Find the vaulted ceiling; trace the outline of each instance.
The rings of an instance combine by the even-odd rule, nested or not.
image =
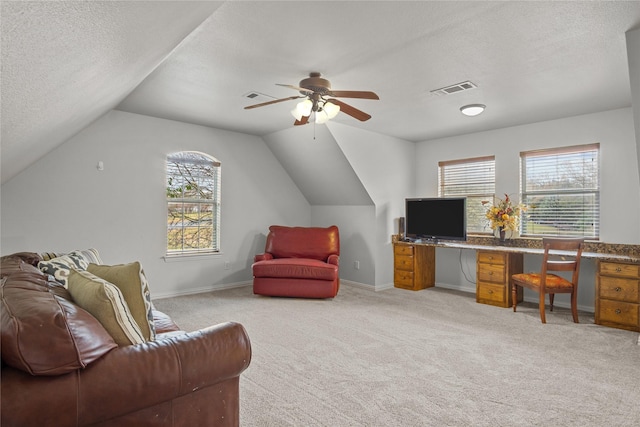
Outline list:
[[[245,111],[244,106],[299,94],[275,83],[295,85],[313,71],[321,72],[337,90],[370,90],[379,94],[381,100],[341,99],[373,116],[364,123],[340,113],[334,121],[413,142],[631,106],[631,96],[625,32],[640,25],[640,2],[604,1],[571,2],[407,1],[235,1],[219,2],[197,1],[105,1],[29,2],[1,0],[2,95],[1,122],[3,183],[111,109],[266,136],[294,125],[290,112],[296,100]],[[477,88],[445,96],[433,95],[432,90],[470,80]],[[471,118],[461,115],[458,108],[469,103],[487,104],[484,114]]]

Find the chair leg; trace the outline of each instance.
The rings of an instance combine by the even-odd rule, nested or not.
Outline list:
[[[541,321],[542,323],[546,323],[545,310],[545,293],[540,292],[539,305],[540,315]]]
[[[577,293],[575,289],[574,290],[571,294],[571,307],[573,319],[574,323],[579,323],[578,319],[577,304]]]
[[[550,310],[552,313],[553,309],[554,299],[555,295],[554,293],[550,293],[549,295],[550,305]]]
[[[517,300],[517,285],[515,284],[513,284],[512,289],[512,300],[513,312],[516,312]]]

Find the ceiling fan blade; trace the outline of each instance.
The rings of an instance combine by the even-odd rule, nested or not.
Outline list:
[[[255,108],[269,105],[281,102],[300,98],[304,98],[304,96],[291,96],[293,97],[284,98],[257,104],[244,107],[244,109],[251,109]]]
[[[295,126],[303,125],[307,124],[310,116],[303,116],[302,115],[301,120],[296,120],[294,123]]]
[[[330,91],[329,95],[337,97],[354,98],[370,99],[377,100],[379,99],[378,95],[373,92],[367,91]]]
[[[326,101],[330,102],[336,105],[340,106],[340,111],[349,115],[361,121],[366,121],[372,117],[370,115],[362,111],[339,100],[331,98]]]
[[[286,87],[302,92],[309,93],[313,93],[313,90],[308,89],[297,86],[286,84],[277,84],[275,85]]]

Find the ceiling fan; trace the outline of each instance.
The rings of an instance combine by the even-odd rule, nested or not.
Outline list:
[[[301,80],[298,86],[283,84],[276,85],[287,87],[299,91],[301,95],[284,98],[248,106],[244,109],[251,109],[291,100],[305,98],[303,101],[298,103],[296,107],[291,112],[296,119],[293,125],[302,125],[307,124],[312,113],[315,113],[315,123],[323,123],[337,115],[340,111],[351,116],[360,121],[365,121],[371,118],[370,115],[358,109],[335,98],[356,98],[378,100],[378,95],[373,92],[367,91],[354,91],[332,90],[330,82],[326,79],[322,78],[320,72],[311,72],[309,77]]]

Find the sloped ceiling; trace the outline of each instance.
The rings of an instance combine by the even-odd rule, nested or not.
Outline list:
[[[310,205],[361,206],[374,204],[371,198],[336,142],[328,127],[316,125],[316,129],[310,129],[311,126],[296,127],[273,133],[263,137],[268,146],[307,199]]]
[[[93,1],[41,2],[1,1],[2,47],[2,99],[1,116],[2,158],[1,171],[2,183],[62,143],[105,113],[115,107],[150,73],[196,28],[220,6],[221,2],[181,2]]]
[[[342,99],[374,116],[364,123],[341,113],[335,121],[413,142],[631,106],[625,32],[640,25],[640,1],[588,1],[562,2],[422,1],[267,1],[189,2],[153,1],[27,2],[2,0],[2,183],[112,108],[142,114],[264,136],[292,127],[290,112],[295,100],[247,111],[242,108],[256,102],[297,95],[297,92],[274,83],[296,84],[311,71],[320,71],[338,90],[372,90],[380,95],[380,101]],[[429,91],[467,80],[474,82],[478,88],[448,96],[435,96]],[[460,115],[458,108],[466,103],[486,103],[487,111],[474,119]],[[259,92],[259,98],[251,100],[244,95]]]

